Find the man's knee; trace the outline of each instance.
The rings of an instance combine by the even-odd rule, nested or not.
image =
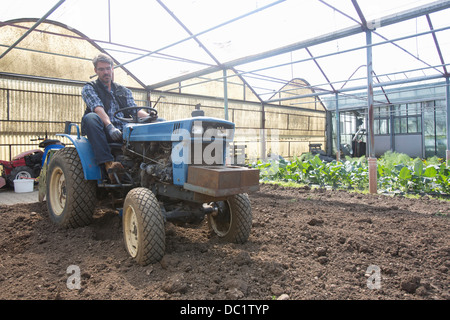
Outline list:
[[[81,124],[82,133],[83,135],[87,134],[88,130],[96,127],[99,129],[103,129],[103,123],[100,117],[94,112],[91,112],[83,116]]]
[[[101,123],[101,118],[94,112],[90,112],[83,116],[82,123],[87,124],[96,124]]]

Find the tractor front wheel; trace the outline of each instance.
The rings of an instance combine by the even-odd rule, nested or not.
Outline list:
[[[126,249],[132,258],[138,263],[142,265],[159,262],[165,254],[165,227],[163,217],[159,203],[152,191],[146,188],[139,187],[131,190],[126,196],[123,209],[123,234]]]
[[[208,222],[210,227],[218,237],[227,242],[240,243],[245,243],[249,237],[252,225],[252,213],[251,204],[247,194],[239,194],[229,198],[228,200],[215,203],[218,209],[214,212],[208,215]]]

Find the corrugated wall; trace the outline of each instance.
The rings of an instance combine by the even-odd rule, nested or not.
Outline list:
[[[82,83],[77,84],[33,79],[21,79],[13,77],[1,77],[0,82],[0,155],[1,159],[9,160],[12,156],[27,150],[37,148],[39,141],[30,141],[39,137],[44,137],[47,132],[48,138],[57,138],[55,134],[63,132],[65,121],[80,122],[85,106],[81,96]],[[299,108],[275,105],[264,105],[265,122],[262,124],[262,104],[250,101],[228,100],[228,119],[236,124],[236,145],[246,145],[247,157],[251,159],[261,158],[262,152],[268,153],[273,152],[288,158],[308,151],[309,143],[322,143],[325,148],[325,115],[324,111],[305,108]],[[160,117],[170,120],[185,118],[189,117],[197,104],[201,104],[202,108],[207,116],[225,118],[224,104],[223,99],[166,92],[157,106]],[[147,93],[143,90],[133,89],[133,94],[138,105],[143,106],[147,104]],[[155,92],[151,96],[153,104],[162,93]],[[264,137],[261,130],[264,124]],[[262,139],[266,141],[265,145],[261,144]]]
[[[5,56],[0,61],[0,71],[6,73],[71,80],[75,81],[88,80],[91,75],[95,75],[92,60],[101,50],[92,43],[86,40],[85,36],[74,29],[60,24],[54,21],[46,21],[42,23]],[[32,26],[36,23],[35,19],[22,19],[9,24],[0,25],[0,44],[4,45],[0,49],[1,54],[6,50],[7,46],[11,45]],[[139,83],[134,80],[124,68],[116,68],[114,71],[115,80],[125,86],[139,87]]]
[[[83,83],[73,83],[12,77],[0,77],[0,158],[6,160],[24,151],[37,148],[39,141],[30,141],[39,137],[44,137],[47,132],[49,138],[60,139],[55,134],[63,132],[65,121],[80,122],[85,109],[85,105],[81,97],[81,91]],[[262,120],[262,104],[250,101],[228,100],[228,119],[236,124],[236,131],[235,140],[237,145],[245,145],[247,157],[251,160],[261,158],[262,153],[268,154],[272,152],[287,158],[309,151],[309,143],[322,143],[325,149],[325,112],[311,108],[311,110],[304,105],[312,106],[316,103],[303,104],[301,109],[293,106],[264,105],[264,124]],[[189,117],[197,104],[201,104],[202,108],[207,116],[225,118],[224,99],[165,92],[157,107],[160,117],[170,120],[180,119]],[[132,89],[137,104],[141,106],[147,105],[147,94],[144,90]],[[151,97],[153,104],[162,93],[154,92]],[[260,131],[264,125],[265,131]]]
[[[313,97],[291,100],[264,105],[264,117],[262,105],[247,85],[242,82],[238,77],[230,77],[227,82],[228,106],[228,119],[236,124],[235,144],[245,145],[247,156],[250,160],[260,158],[262,154],[275,153],[290,158],[308,151],[310,143],[320,143],[325,151],[326,143],[326,110],[318,98]],[[217,72],[203,77],[188,80],[162,88],[167,99],[162,102],[159,109],[163,106],[167,106],[166,111],[162,110],[158,111],[167,119],[174,119],[188,117],[196,104],[201,103],[206,115],[221,118],[225,117],[223,98],[207,98],[203,95],[223,97],[224,93],[224,82],[220,78],[224,73]],[[308,83],[302,79],[294,79],[282,88],[273,98],[281,98],[312,93]],[[227,75],[234,75],[234,71],[228,70]]]
[[[55,135],[64,131],[65,121],[80,122],[85,109],[85,105],[81,97],[82,82],[79,84],[10,77],[0,77],[0,159],[7,160],[24,151],[37,148],[40,141],[31,141],[39,137],[43,138],[47,134],[48,138],[62,140]],[[135,90],[134,95],[139,106],[146,104],[146,93],[142,90]],[[70,143],[66,139],[64,143]]]
[[[276,105],[265,105],[263,110],[261,103],[230,99],[228,103],[228,119],[236,124],[235,144],[246,146],[247,158],[251,160],[262,158],[263,151],[266,155],[272,152],[281,155],[286,158],[290,158],[308,151],[310,143],[321,143],[325,149],[325,139],[326,115],[322,105],[318,105],[314,100],[299,107]],[[160,116],[168,120],[180,119],[189,117],[196,104],[201,104],[206,116],[225,118],[224,101],[219,98],[210,98],[201,96],[171,93],[159,93],[153,92],[152,101],[156,100],[161,94],[166,97],[161,99],[157,107]],[[262,127],[266,130],[261,131]],[[264,109],[264,118],[262,115]]]

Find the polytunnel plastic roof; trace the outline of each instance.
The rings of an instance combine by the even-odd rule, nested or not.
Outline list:
[[[366,26],[373,30],[372,41],[374,81],[384,83],[401,83],[417,79],[428,80],[448,76],[447,72],[450,53],[450,1],[412,0],[287,0],[283,1],[267,0],[157,0],[153,1],[131,0],[68,0],[64,1],[48,0],[1,0],[0,22],[24,18],[46,18],[66,25],[79,31],[91,39],[112,56],[152,90],[167,85],[177,86],[178,81],[204,75],[211,71],[234,68],[259,96],[262,101],[267,101],[290,80],[297,78],[305,79],[317,93],[333,93],[367,86]],[[0,48],[0,55],[6,50],[4,46]]]

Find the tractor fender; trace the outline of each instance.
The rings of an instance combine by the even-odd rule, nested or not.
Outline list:
[[[83,169],[84,175],[85,180],[95,180],[100,181],[102,180],[102,176],[100,167],[96,163],[92,147],[89,141],[84,137],[79,135],[61,134],[56,134],[59,136],[63,136],[69,139],[73,144],[76,149],[81,161]]]
[[[64,148],[64,145],[58,144],[53,144],[55,145],[50,145],[45,148],[43,156],[41,162],[41,167],[43,167],[47,161],[48,164],[49,158],[48,156],[47,158],[47,154],[48,154],[50,150],[54,150]]]

